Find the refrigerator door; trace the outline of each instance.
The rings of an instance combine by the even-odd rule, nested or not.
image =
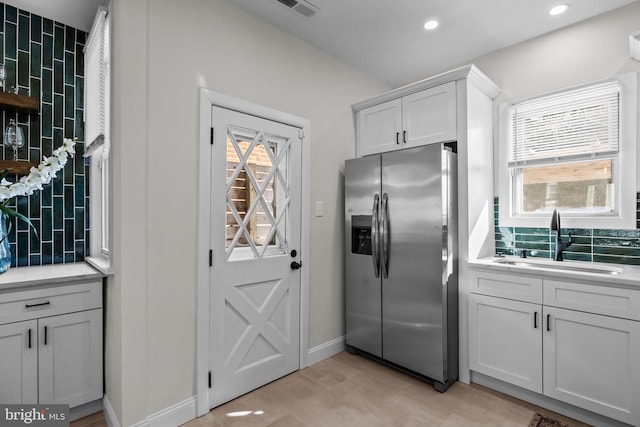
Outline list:
[[[380,259],[379,244],[380,171],[380,155],[345,161],[345,237],[346,289],[345,293],[346,313],[346,344],[379,357],[382,356],[381,303]]]
[[[443,268],[446,264],[444,258],[448,257],[446,215],[449,204],[448,200],[443,200],[443,191],[447,186],[447,178],[443,179],[443,164],[447,161],[440,143],[382,155],[382,195],[383,205],[381,215],[384,227],[381,231],[383,272],[382,294],[383,330],[383,358],[440,382],[446,381],[446,347],[447,343],[446,318],[446,299],[447,273]]]

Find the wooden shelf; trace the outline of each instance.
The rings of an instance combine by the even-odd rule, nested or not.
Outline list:
[[[36,114],[39,112],[39,101],[37,98],[0,91],[0,109],[5,110],[25,113]]]
[[[34,163],[26,161],[1,160],[0,160],[0,170],[10,169],[13,174],[20,175],[29,175],[31,167],[37,167],[39,163]]]

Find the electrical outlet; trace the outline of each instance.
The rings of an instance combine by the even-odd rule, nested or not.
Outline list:
[[[315,204],[315,216],[318,217],[323,217],[324,215],[324,205],[323,201],[316,201]]]

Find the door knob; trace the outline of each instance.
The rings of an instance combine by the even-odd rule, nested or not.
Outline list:
[[[293,270],[297,270],[301,268],[302,264],[295,261],[293,261],[292,263],[291,261],[290,268]]]

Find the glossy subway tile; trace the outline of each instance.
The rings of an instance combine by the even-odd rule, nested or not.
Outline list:
[[[0,62],[4,63],[7,74],[6,88],[16,87],[20,94],[37,97],[40,101],[39,114],[19,114],[3,111],[0,115],[0,124],[4,128],[9,118],[15,118],[25,132],[26,145],[18,151],[19,159],[39,162],[43,156],[51,156],[53,149],[61,145],[63,137],[75,137],[82,142],[84,134],[83,124],[84,62],[83,50],[86,39],[86,33],[77,29],[0,2]],[[24,223],[13,220],[9,240],[12,251],[12,266],[20,266],[82,261],[88,254],[88,199],[86,191],[89,184],[89,171],[88,162],[82,158],[83,144],[78,142],[75,149],[80,158],[71,159],[53,182],[29,197],[20,197],[10,205],[22,214],[28,216],[37,230],[37,234]],[[12,151],[3,146],[0,155],[4,159],[11,159]]]
[[[561,237],[565,242],[568,238],[568,233],[572,234],[573,244],[563,252],[564,259],[578,261],[614,263],[621,264],[640,265],[640,192],[636,196],[637,216],[637,229],[618,230],[574,228],[562,229]],[[547,258],[552,258],[555,250],[555,234],[545,228],[509,227],[503,227],[499,225],[499,201],[496,197],[494,201],[494,216],[496,253],[507,255],[518,255],[523,249],[527,250],[528,256]]]

